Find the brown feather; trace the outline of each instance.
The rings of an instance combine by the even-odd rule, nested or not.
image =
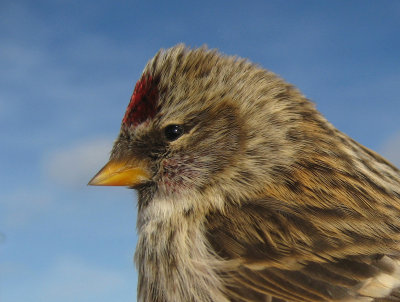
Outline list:
[[[162,50],[146,65],[142,77],[157,79],[156,113],[144,121],[123,126],[110,157],[119,159],[135,157],[150,163],[151,180],[139,187],[138,220],[139,240],[135,257],[139,272],[138,300],[142,302],[224,302],[231,301],[316,302],[341,301],[368,302],[400,301],[400,241],[400,171],[376,153],[362,146],[332,126],[298,90],[272,73],[242,59],[226,56],[205,48],[191,50],[181,44],[168,50]],[[185,134],[173,141],[167,141],[163,133],[165,126],[180,124]]]

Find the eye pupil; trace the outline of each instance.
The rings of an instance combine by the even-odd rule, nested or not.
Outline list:
[[[165,128],[165,136],[169,141],[173,141],[179,138],[184,132],[184,130],[182,126],[178,125],[170,125]]]

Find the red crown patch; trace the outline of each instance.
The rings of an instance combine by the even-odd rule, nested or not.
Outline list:
[[[128,106],[123,119],[122,124],[129,126],[133,125],[135,126],[141,123],[150,118],[154,117],[157,111],[157,104],[158,94],[157,83],[154,82],[151,76],[146,76],[144,75],[136,84]]]

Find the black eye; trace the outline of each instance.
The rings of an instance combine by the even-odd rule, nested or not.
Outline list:
[[[179,138],[184,132],[184,130],[182,126],[180,125],[168,125],[165,129],[165,136],[168,141],[173,141]]]

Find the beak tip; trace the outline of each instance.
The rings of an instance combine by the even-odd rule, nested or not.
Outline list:
[[[87,184],[87,186],[94,186],[99,185],[99,181],[98,176],[101,171],[99,171]]]

